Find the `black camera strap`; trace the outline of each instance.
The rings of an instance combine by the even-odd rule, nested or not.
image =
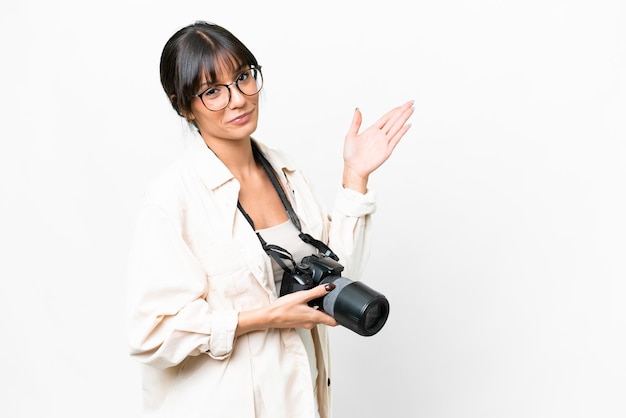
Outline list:
[[[255,160],[259,160],[278,194],[285,209],[291,221],[299,231],[299,236],[304,242],[313,246],[325,255],[338,262],[339,257],[324,243],[314,238],[310,235],[302,232],[301,223],[285,193],[276,175],[269,162],[261,152],[253,140],[252,145],[252,149]],[[252,219],[243,208],[239,201],[237,203],[238,208],[255,231],[266,253],[270,256],[285,270],[290,270],[282,260],[287,260],[291,261],[292,266],[296,266],[291,254],[286,250],[279,246],[267,243],[256,230]]]
[[[295,268],[295,262],[292,256],[288,251],[281,247],[277,245],[272,244],[268,244],[262,237],[259,232],[255,230],[253,221],[247,213],[243,208],[239,201],[237,203],[238,208],[250,224],[255,232],[262,246],[266,253],[274,259],[280,266],[284,270],[291,271],[294,266]],[[287,266],[282,259],[291,261],[292,268],[287,267]]]

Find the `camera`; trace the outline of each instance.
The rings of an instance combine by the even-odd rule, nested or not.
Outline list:
[[[382,329],[389,315],[389,302],[385,296],[359,281],[353,281],[340,275],[344,267],[336,261],[324,254],[315,254],[304,257],[300,263],[295,264],[293,270],[285,269],[284,272],[280,292],[281,296],[297,291],[310,289],[318,285],[333,283],[336,287],[324,296],[309,302],[309,306],[318,306],[320,310],[330,315],[341,325],[363,336],[372,336]]]

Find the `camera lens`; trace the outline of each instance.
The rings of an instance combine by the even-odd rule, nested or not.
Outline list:
[[[389,304],[385,296],[358,281],[354,282],[344,277],[331,276],[324,279],[324,282],[334,283],[336,288],[323,297],[322,307],[325,312],[334,317],[337,322],[347,328],[363,336],[371,336],[377,333],[384,326],[389,314]]]
[[[366,329],[372,329],[377,322],[378,324],[379,318],[380,320],[381,309],[378,305],[373,308],[369,309],[365,314],[365,319],[364,324]]]
[[[367,334],[372,335],[378,332],[382,327],[386,321],[389,312],[388,309],[388,304],[384,301],[379,301],[369,306],[364,315],[364,329]]]

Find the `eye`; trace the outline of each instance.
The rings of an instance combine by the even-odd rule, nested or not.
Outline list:
[[[250,76],[250,70],[247,70],[238,77],[237,81],[239,82],[243,82],[247,80]]]
[[[222,89],[220,86],[215,86],[217,87],[211,87],[209,88],[203,93],[202,94],[204,98],[209,98],[207,99],[218,97]]]

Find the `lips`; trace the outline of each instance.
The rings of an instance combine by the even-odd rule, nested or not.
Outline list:
[[[228,123],[235,124],[243,124],[249,121],[251,113],[253,112],[246,112],[248,113],[244,113],[230,120]]]

